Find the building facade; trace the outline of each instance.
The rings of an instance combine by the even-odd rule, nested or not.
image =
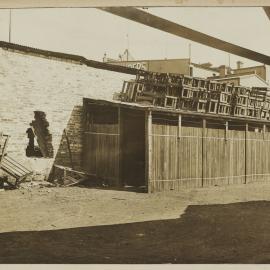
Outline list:
[[[162,73],[174,73],[181,74],[190,75],[190,59],[162,59],[158,60],[143,60],[121,61],[108,61],[109,64],[118,65],[133,68],[139,69],[147,71]]]
[[[255,73],[250,73],[252,74],[234,74],[223,77],[221,77],[215,78],[217,77],[213,77],[211,78],[221,82],[224,82],[233,84],[237,86],[242,85],[240,86],[251,87],[269,87],[269,84]]]
[[[148,60],[138,60],[126,61],[114,60],[110,59],[106,62],[111,64],[133,68],[146,71],[161,73],[173,73],[186,75],[195,77],[206,78],[210,78],[214,80],[218,80],[230,83],[234,83],[236,85],[241,85],[249,87],[255,86],[256,87],[268,87],[269,85],[267,82],[266,69],[265,65],[256,66],[250,67],[243,67],[243,63],[239,61],[236,64],[237,67],[234,69],[224,65],[217,67],[213,67],[211,63],[197,64],[193,62],[188,58],[184,59],[170,59]]]

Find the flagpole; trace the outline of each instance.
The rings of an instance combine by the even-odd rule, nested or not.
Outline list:
[[[11,19],[12,15],[12,12],[10,8],[9,17],[9,43],[11,43],[11,29],[12,17]]]
[[[129,53],[129,35],[127,32],[127,61],[129,61],[128,55]]]
[[[189,43],[189,60],[191,63],[191,43]]]

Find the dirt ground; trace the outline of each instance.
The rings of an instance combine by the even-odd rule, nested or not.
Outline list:
[[[126,191],[80,187],[58,188],[32,188],[6,191],[0,192],[0,263],[179,263],[270,263],[270,184],[248,184],[244,185],[187,190],[180,192],[174,192],[150,194]]]

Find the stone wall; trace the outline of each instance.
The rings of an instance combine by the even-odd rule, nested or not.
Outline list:
[[[49,129],[52,135],[52,142],[56,159],[55,162],[60,165],[70,165],[69,156],[65,138],[63,136],[64,129],[66,129],[71,144],[72,156],[74,160],[75,167],[80,167],[81,135],[81,112],[82,98],[87,97],[111,100],[114,92],[121,90],[123,81],[128,80],[134,76],[121,73],[88,67],[81,65],[14,53],[0,49],[0,130],[11,136],[7,150],[9,155],[35,171],[42,171],[44,174],[48,174],[55,159],[41,158],[26,158],[25,151],[28,142],[26,131],[34,117],[34,111],[44,111],[49,124]]]

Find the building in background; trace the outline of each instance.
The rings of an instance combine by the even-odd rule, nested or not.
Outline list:
[[[220,71],[219,76],[211,77],[209,78],[214,79],[223,82],[233,83],[235,85],[240,85],[248,87],[256,86],[259,87],[269,87],[269,85],[267,81],[266,70],[266,69],[265,65],[256,66],[250,67],[243,67],[243,63],[239,61],[237,63],[237,67],[238,68],[229,70],[229,68],[225,66],[224,65],[219,67]]]
[[[152,72],[165,73],[169,73],[182,74],[195,77],[207,78],[224,82],[234,83],[232,84],[237,85],[241,85],[249,87],[255,86],[260,87],[268,87],[269,85],[267,82],[266,69],[265,65],[254,66],[250,67],[244,67],[242,61],[237,61],[235,69],[224,65],[217,67],[213,67],[211,63],[205,63],[199,64],[191,62],[190,58],[176,59],[168,59],[146,60],[134,60],[129,51],[125,50],[124,54],[119,54],[119,59],[114,59],[108,58],[104,55],[103,61],[111,64],[129,67],[148,71]]]
[[[128,60],[130,61],[124,60],[123,61],[119,60],[107,59],[107,61],[106,62],[111,64],[124,66],[139,69],[149,71],[163,73],[176,73],[181,74],[190,75],[190,60],[188,59],[169,59],[147,60]]]
[[[204,78],[215,77],[220,75],[220,71],[219,68],[215,67],[212,67],[212,64],[208,62],[208,63],[199,64],[193,63],[191,61],[190,66],[190,76]]]
[[[256,86],[257,87],[269,87],[269,84],[259,76],[255,73],[247,73],[245,74],[233,74],[227,75],[223,77],[213,77],[210,79],[218,80],[216,81],[231,83],[238,86],[239,85],[247,87],[252,87]]]

